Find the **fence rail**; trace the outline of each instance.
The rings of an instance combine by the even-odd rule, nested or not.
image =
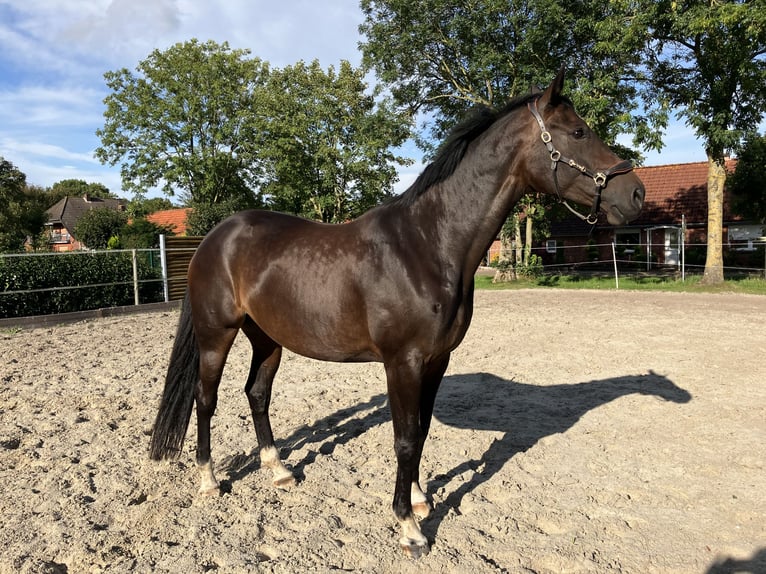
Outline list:
[[[601,244],[592,243],[567,245],[557,244],[555,248],[544,246],[533,246],[529,252],[538,258],[538,265],[544,273],[565,273],[571,271],[585,272],[589,269],[596,271],[616,268],[621,274],[673,273],[683,280],[687,273],[698,274],[704,270],[707,245],[703,243],[685,244],[671,248],[673,261],[659,261],[657,251],[648,250],[645,245],[610,242]],[[730,245],[723,245],[724,258],[723,273],[729,276],[751,275],[766,278],[766,241],[760,241],[752,248]],[[500,255],[500,248],[494,245],[487,253],[486,260],[491,264],[496,263]],[[571,256],[575,252],[579,257]]]
[[[130,305],[130,294],[134,305],[165,303],[181,300],[185,294],[188,265],[202,238],[198,237],[168,237],[162,236],[159,249],[90,251],[55,253],[0,254],[0,319],[45,313],[24,313],[24,305],[14,308],[14,301],[23,301],[25,297],[42,301],[67,294],[89,300],[73,310],[92,309]],[[705,244],[693,244],[681,249],[673,263],[653,261],[652,254],[640,246],[616,243],[598,244],[590,243],[575,245],[551,245],[531,248],[531,253],[539,257],[541,273],[562,275],[570,273],[613,274],[618,287],[620,276],[639,275],[650,273],[673,275],[683,279],[687,273],[700,273],[704,268]],[[34,285],[19,285],[16,277],[3,276],[4,267],[10,267],[8,262],[16,260],[49,257],[65,258],[99,256],[107,259],[130,255],[132,271],[129,277],[123,267],[121,276],[115,276],[114,280],[80,281],[73,284],[63,280],[51,285],[52,277],[32,277]],[[746,275],[766,277],[766,255],[763,242],[753,249],[729,249],[725,254],[723,271],[727,276]],[[101,305],[97,290],[104,292],[118,291],[122,302]],[[51,309],[48,313],[56,314],[72,311],[71,301],[65,303],[39,306]],[[497,251],[487,253],[488,262],[497,258]]]

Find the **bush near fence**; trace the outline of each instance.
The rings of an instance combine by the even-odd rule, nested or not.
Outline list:
[[[9,256],[0,257],[0,318],[10,318],[80,311],[134,304],[134,296],[132,253],[128,251],[79,252],[52,254]],[[156,255],[148,251],[138,251],[137,258],[140,302],[151,303],[164,301],[161,274]]]

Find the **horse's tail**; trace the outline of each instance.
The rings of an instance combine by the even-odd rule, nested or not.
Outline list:
[[[167,372],[165,384],[150,443],[150,458],[156,460],[177,457],[180,453],[190,420],[194,398],[194,388],[199,377],[199,349],[194,332],[188,289],[182,305],[180,318]]]

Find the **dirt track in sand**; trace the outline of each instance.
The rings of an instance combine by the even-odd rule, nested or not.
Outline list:
[[[236,341],[224,377],[213,433],[214,458],[225,490],[220,497],[199,499],[192,439],[178,462],[156,463],[147,460],[147,443],[178,316],[177,311],[110,318],[57,327],[0,333],[0,573],[161,572],[327,572],[338,569],[365,572],[539,572],[709,573],[766,571],[766,328],[766,296],[534,290],[477,293],[475,319],[463,344],[456,351],[441,390],[421,472],[436,510],[421,526],[432,543],[431,553],[416,563],[401,557],[390,504],[395,466],[382,366],[320,363],[286,353],[275,386],[271,417],[282,456],[300,478],[298,486],[283,493],[270,487],[270,473],[260,467],[242,385],[250,363],[245,338]]]

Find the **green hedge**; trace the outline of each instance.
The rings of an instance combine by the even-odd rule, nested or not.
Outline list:
[[[134,304],[132,253],[122,252],[69,253],[29,256],[0,257],[0,318],[9,318],[70,312]],[[164,300],[160,271],[151,252],[139,252],[138,257],[138,281],[154,280],[146,283],[139,283],[139,303],[150,303]],[[13,293],[15,291],[30,291],[53,288],[57,290]]]

